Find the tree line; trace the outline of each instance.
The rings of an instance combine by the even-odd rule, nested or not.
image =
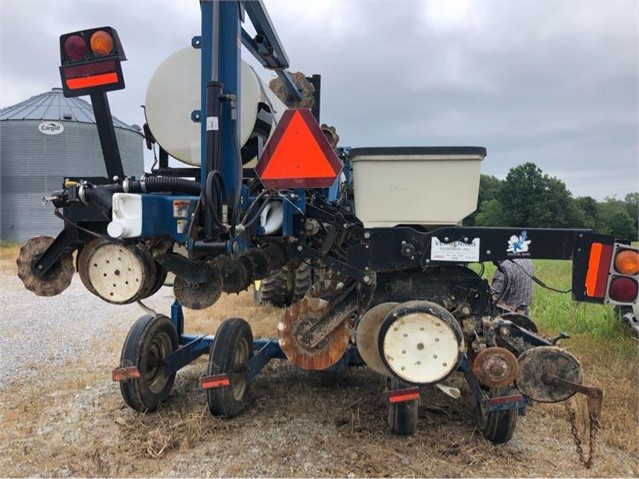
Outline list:
[[[563,181],[545,174],[536,164],[529,162],[511,169],[504,181],[489,175],[481,175],[477,210],[462,221],[465,226],[500,226],[554,228],[589,228],[598,233],[611,235],[619,239],[638,240],[639,192],[628,193],[623,199],[608,196],[601,202],[589,196],[573,197]]]

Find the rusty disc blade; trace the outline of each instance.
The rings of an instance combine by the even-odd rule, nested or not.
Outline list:
[[[334,329],[313,348],[304,343],[304,333],[307,327],[321,319],[330,310],[330,303],[322,299],[306,297],[287,308],[278,326],[278,333],[280,340],[280,345],[289,360],[293,363],[306,370],[324,370],[338,362],[343,356],[348,346],[348,330],[346,319]]]
[[[43,236],[39,236],[29,240],[22,245],[16,261],[18,268],[18,275],[26,288],[39,296],[55,296],[67,289],[71,282],[74,272],[73,260],[72,255],[68,253],[64,253],[53,267],[42,277],[36,276],[32,269],[32,264],[54,241],[54,237]]]
[[[513,353],[503,348],[497,347],[490,347],[481,351],[473,360],[472,367],[474,373],[482,384],[491,388],[500,388],[509,385],[515,381],[519,375],[520,371],[519,365],[516,358]]]
[[[244,290],[248,287],[249,283],[247,271],[243,263],[238,260],[233,259],[226,255],[220,255],[208,264],[217,274],[222,282],[222,290],[226,293],[238,293]]]

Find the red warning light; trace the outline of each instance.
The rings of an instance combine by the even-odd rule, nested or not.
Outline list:
[[[283,115],[256,166],[256,173],[266,188],[327,188],[332,185],[342,169],[342,163],[338,158],[309,110],[286,110]]]
[[[64,43],[64,52],[70,60],[81,60],[86,56],[87,52],[87,46],[85,40],[81,36],[77,35],[72,35],[67,38]]]

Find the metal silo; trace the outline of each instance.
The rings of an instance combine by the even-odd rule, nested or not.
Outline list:
[[[79,98],[65,98],[61,88],[54,88],[49,91],[12,106],[0,110],[0,239],[22,241],[34,236],[45,234],[55,236],[62,229],[62,221],[53,215],[52,207],[42,206],[42,197],[55,190],[61,189],[63,179],[68,176],[105,176],[106,173],[92,107],[89,103]],[[126,124],[114,117],[114,124],[124,170],[127,175],[139,177],[143,172],[143,136],[139,127]]]

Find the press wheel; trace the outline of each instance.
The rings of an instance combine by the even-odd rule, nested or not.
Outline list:
[[[508,442],[513,436],[516,426],[519,412],[517,408],[512,408],[503,410],[489,411],[483,401],[476,402],[476,416],[478,427],[482,435],[489,441],[495,444],[500,444]],[[515,393],[514,389],[489,388],[488,395],[491,398],[510,395]]]
[[[136,410],[142,412],[156,410],[161,403],[166,401],[170,393],[175,379],[175,373],[167,377],[164,372],[165,361],[169,354],[177,349],[179,345],[177,330],[169,318],[165,316],[144,315],[136,321],[128,334],[123,347],[120,363],[120,367],[126,367],[135,366],[141,373],[139,378],[127,380],[120,383],[121,393],[127,405]]]
[[[390,403],[388,414],[388,422],[391,433],[398,435],[411,435],[416,432],[418,421],[418,415],[419,399],[396,403]],[[387,388],[390,390],[396,390],[408,386],[395,377],[387,378]]]
[[[207,400],[210,412],[215,416],[221,416],[227,418],[235,417],[245,409],[249,402],[248,362],[253,355],[253,338],[250,326],[246,321],[240,318],[232,318],[224,321],[217,330],[209,355],[208,375],[217,375],[226,374],[230,383],[227,387],[207,389]]]

